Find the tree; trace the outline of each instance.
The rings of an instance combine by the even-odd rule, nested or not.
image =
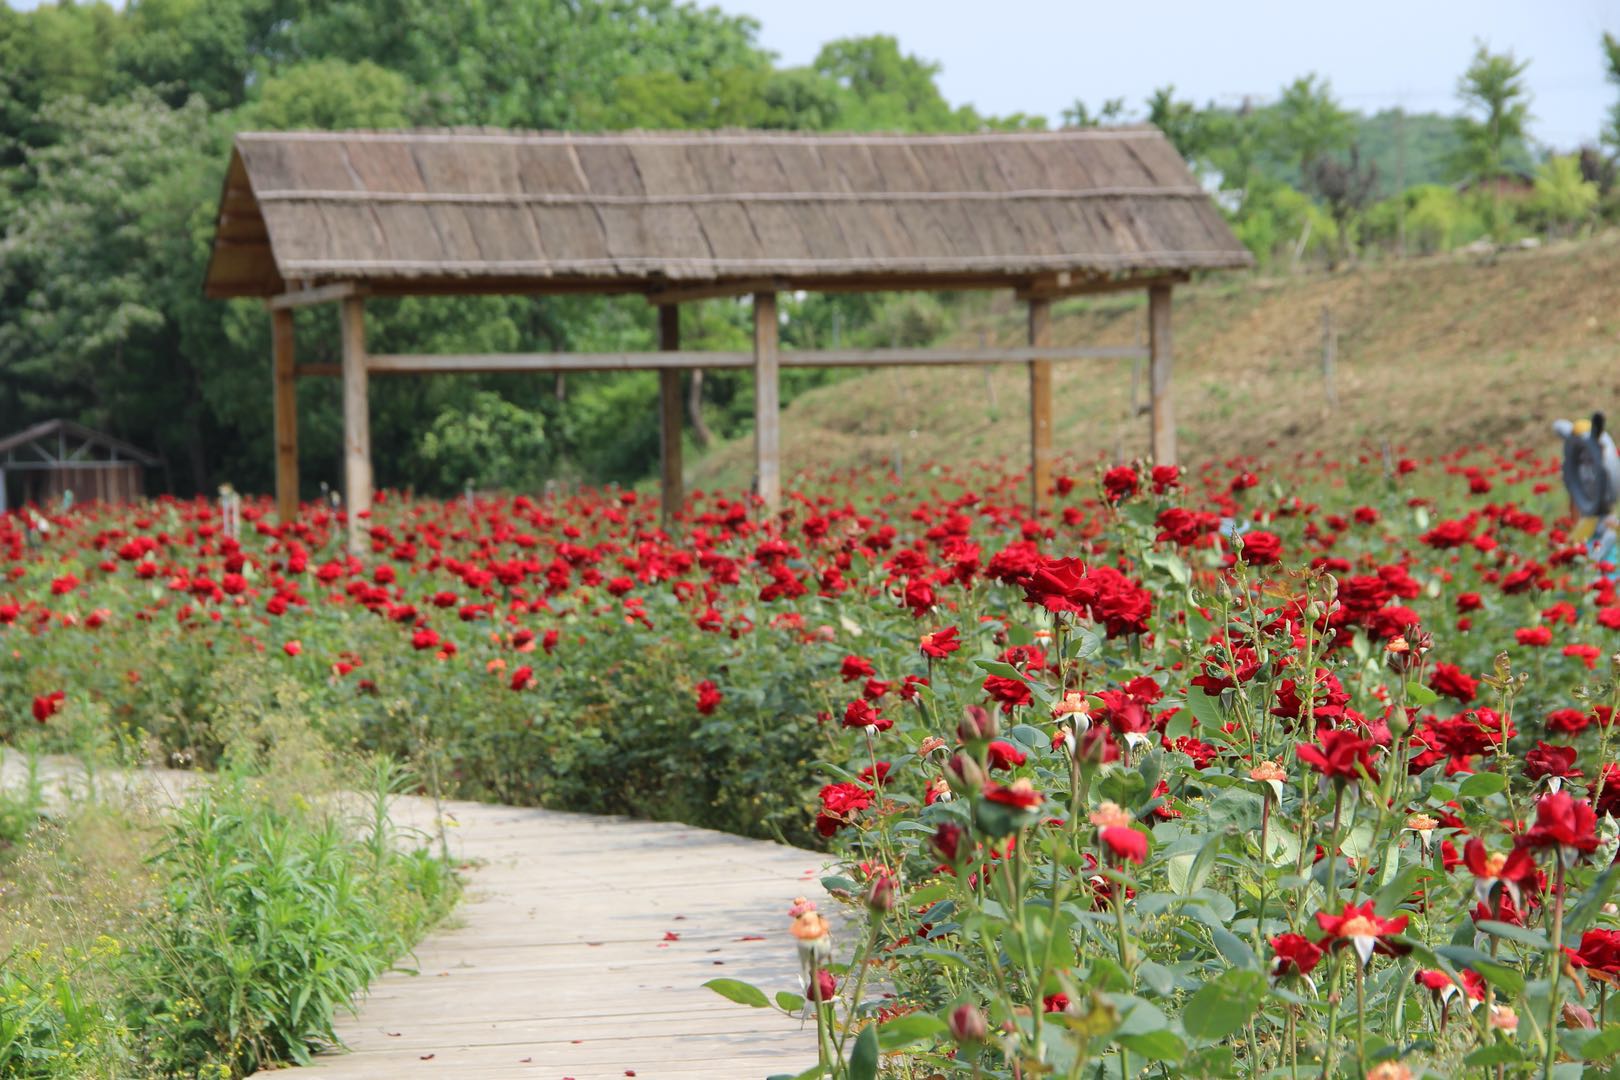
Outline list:
[[[1620,39],[1606,32],[1602,36],[1605,65],[1605,74],[1608,81],[1620,87]],[[1620,154],[1620,101],[1610,106],[1607,123],[1602,133],[1602,142],[1615,152]]]
[[[366,61],[355,64],[330,58],[300,63],[265,81],[255,98],[238,113],[237,121],[240,128],[266,130],[384,128],[407,126],[416,94],[403,76]]]
[[[1090,128],[1119,123],[1124,119],[1126,104],[1124,98],[1116,98],[1106,99],[1094,115],[1083,100],[1077,98],[1071,106],[1063,110],[1062,119],[1065,126],[1080,128]]]
[[[1492,54],[1484,44],[1479,44],[1472,62],[1459,81],[1457,92],[1466,112],[1455,119],[1460,144],[1454,163],[1455,174],[1460,178],[1486,182],[1504,175],[1504,151],[1510,141],[1522,139],[1530,116],[1530,96],[1522,78],[1530,61],[1516,61],[1512,53]]]
[[[1575,155],[1552,156],[1537,169],[1533,207],[1555,231],[1565,231],[1587,219],[1597,204],[1599,197],[1598,186],[1583,177],[1579,157]]]
[[[46,106],[45,122],[65,133],[57,145],[29,150],[26,167],[33,190],[10,222],[7,259],[0,260],[0,294],[20,298],[0,328],[0,420],[8,429],[17,421],[58,412],[147,444],[188,469],[190,483],[203,488],[208,473],[207,362],[216,355],[222,306],[203,301],[198,288],[200,256],[205,257],[224,146],[218,126],[200,97],[175,110],[144,90],[127,100],[96,106],[69,96]]]
[[[1317,158],[1330,151],[1341,149],[1349,144],[1354,128],[1352,115],[1340,107],[1332,95],[1330,83],[1312,74],[1296,79],[1284,89],[1280,99],[1269,113],[1270,139],[1276,152],[1297,165],[1301,176],[1308,174]]]
[[[1353,234],[1352,223],[1369,204],[1376,189],[1378,174],[1376,166],[1362,162],[1358,145],[1352,143],[1347,158],[1342,160],[1331,156],[1320,156],[1313,160],[1306,174],[1309,186],[1323,200],[1335,225],[1339,241],[1338,257],[1348,259],[1352,254]]]
[[[1181,156],[1194,165],[1202,158],[1208,147],[1209,125],[1205,117],[1191,101],[1175,100],[1173,84],[1155,90],[1147,100],[1147,121],[1160,129]]]

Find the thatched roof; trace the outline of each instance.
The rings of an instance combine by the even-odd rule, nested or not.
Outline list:
[[[205,290],[212,296],[266,296],[299,284],[354,280],[386,292],[548,290],[647,291],[675,284],[770,279],[785,287],[852,286],[882,289],[886,281],[1020,284],[1046,273],[1117,276],[1249,265],[1249,257],[1171,145],[1154,127],[930,136],[793,134],[759,132],[574,134],[456,131],[246,133],[236,136]]]

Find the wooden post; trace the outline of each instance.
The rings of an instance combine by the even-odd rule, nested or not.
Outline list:
[[[367,363],[362,298],[354,296],[341,300],[340,325],[342,361],[344,440],[344,493],[348,525],[348,544],[351,555],[361,555],[366,551],[365,529],[361,516],[371,508],[373,472],[370,447]]]
[[[1052,413],[1052,362],[1048,360],[1032,360],[1028,362],[1030,397],[1030,457],[1031,512],[1039,515],[1050,508],[1052,441],[1051,423]],[[1028,318],[1028,344],[1033,348],[1051,346],[1051,304],[1049,299],[1036,298],[1029,301]]]
[[[754,293],[754,395],[756,474],[756,491],[770,513],[780,508],[779,369],[777,298],[774,292]]]
[[[1149,312],[1151,419],[1153,456],[1156,464],[1173,465],[1178,463],[1177,438],[1172,393],[1171,290],[1170,285],[1156,285],[1149,289]]]
[[[296,519],[299,504],[297,382],[295,362],[294,313],[291,309],[271,310],[271,330],[273,354],[273,400],[275,459],[275,488],[278,519],[283,525]]]
[[[1338,403],[1335,380],[1337,334],[1334,324],[1331,306],[1324,304],[1322,311],[1322,357],[1321,362],[1325,401],[1327,410],[1335,409]]]
[[[684,489],[682,463],[682,402],[679,369],[664,368],[659,371],[661,450],[661,505],[663,526],[667,532],[673,529],[675,518],[684,501]],[[659,346],[662,351],[675,351],[679,349],[680,309],[677,304],[659,306]]]

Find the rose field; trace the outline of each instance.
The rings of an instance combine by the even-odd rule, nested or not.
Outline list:
[[[1620,689],[1620,595],[1575,532],[1555,460],[1532,450],[1477,447],[1442,458],[1214,462],[1195,468],[1077,468],[1056,483],[1054,512],[1032,517],[1022,476],[935,467],[909,477],[843,473],[806,482],[777,517],[729,494],[695,493],[669,533],[654,502],[631,492],[439,501],[379,496],[364,559],[345,555],[342,514],[316,503],[282,526],[264,501],[246,504],[237,536],[210,501],[169,501],[0,516],[0,733],[13,757],[70,754],[97,767],[151,764],[229,774],[303,769],[300,738],[432,794],[675,820],[826,849],[833,865],[813,898],[782,896],[781,950],[796,950],[803,978],[788,986],[712,981],[718,994],[818,1031],[820,1061],[782,1064],[808,1077],[1607,1076],[1620,1058],[1620,1025],[1606,1025],[1607,996],[1620,971],[1620,919],[1613,904],[1620,770],[1609,742]],[[107,1045],[146,1039],[90,954],[54,954],[14,920],[0,944],[45,973],[31,982],[11,963],[0,977],[0,1076],[69,1075],[85,1024]],[[323,1035],[270,1019],[252,1054],[229,1042],[173,1061],[218,1063],[223,1076],[298,1056]],[[431,855],[394,868],[358,835],[396,908],[403,882],[442,909]],[[318,991],[328,1011],[419,933],[427,914],[413,911],[350,979]],[[229,829],[200,819],[174,831],[168,855]],[[0,835],[0,869],[27,847],[28,822]],[[256,1006],[273,1019],[292,1002]]]

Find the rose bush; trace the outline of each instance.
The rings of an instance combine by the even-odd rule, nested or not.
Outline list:
[[[1088,482],[1062,478],[1053,514],[1028,514],[1022,477],[934,468],[905,491],[871,475],[825,479],[773,517],[743,500],[695,494],[673,536],[634,493],[438,502],[380,498],[362,560],[342,553],[340,516],[317,506],[286,527],[250,502],[243,537],[224,536],[215,508],[199,501],[6,520],[0,527],[0,685],[7,737],[40,745],[96,743],[208,764],[258,695],[304,711],[335,745],[390,751],[463,795],[654,815],[829,846],[843,863],[826,884],[862,915],[845,928],[795,915],[806,977],[775,1000],[823,1029],[823,1072],[871,1076],[885,1052],[898,1075],[1169,1075],[1541,1072],[1609,1061],[1620,1042],[1605,1026],[1615,924],[1608,907],[1620,773],[1610,753],[1620,602],[1562,513],[1555,461],[1479,448],[1441,461],[1212,463],[1189,473],[1116,467]],[[769,1005],[765,994],[722,983],[739,1000]]]

